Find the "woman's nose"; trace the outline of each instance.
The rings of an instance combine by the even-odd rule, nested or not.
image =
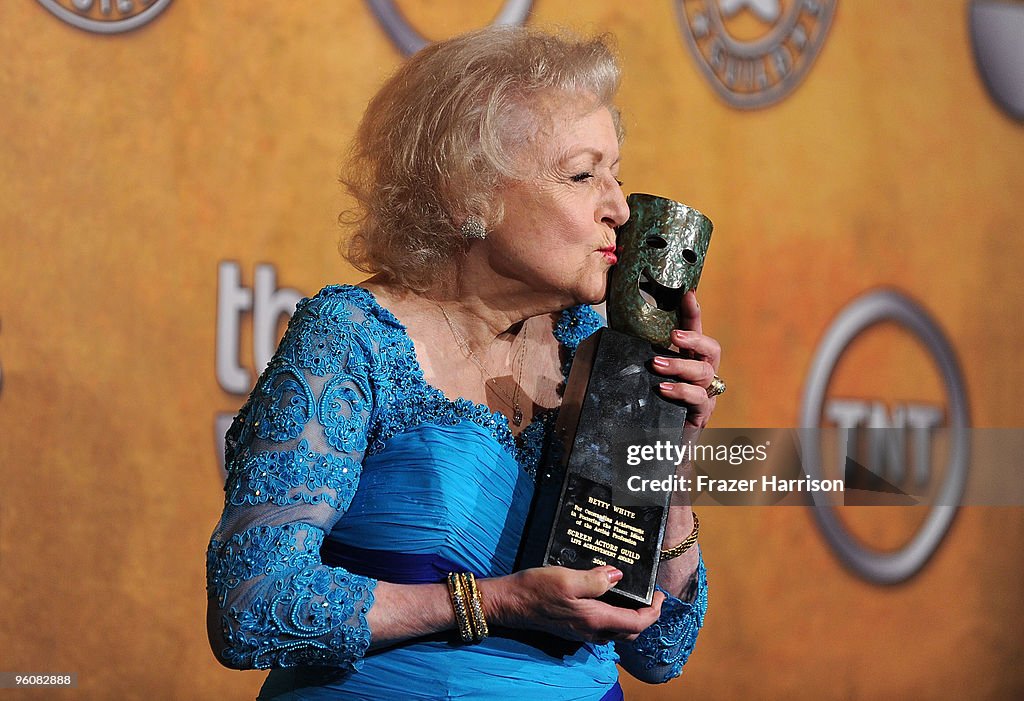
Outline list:
[[[601,220],[614,228],[616,228],[624,224],[629,219],[629,208],[624,194],[621,187],[616,183],[611,189],[605,211]]]

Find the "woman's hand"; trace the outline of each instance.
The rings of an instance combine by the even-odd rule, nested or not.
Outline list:
[[[721,346],[716,340],[703,334],[700,307],[693,291],[685,293],[681,302],[681,328],[672,331],[673,347],[683,355],[683,359],[660,356],[655,357],[652,362],[653,371],[679,381],[660,383],[659,392],[662,396],[683,402],[688,408],[686,425],[701,429],[707,424],[714,410],[717,397],[708,397],[708,388],[718,371],[721,357]]]
[[[661,592],[656,592],[651,606],[633,610],[615,606],[596,600],[622,578],[622,573],[613,567],[604,566],[584,571],[555,566],[526,569],[504,577],[478,580],[486,619],[493,625],[538,630],[573,640],[602,643],[612,640],[632,640],[658,619],[664,597]]]

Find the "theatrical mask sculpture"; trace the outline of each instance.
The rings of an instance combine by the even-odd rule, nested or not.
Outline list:
[[[683,293],[696,288],[700,278],[713,226],[710,220],[695,209],[669,199],[643,194],[631,194],[627,199],[630,211],[629,221],[617,230],[618,263],[612,270],[607,306],[609,326],[613,329],[666,348],[671,344],[670,332],[681,325],[678,314]]]

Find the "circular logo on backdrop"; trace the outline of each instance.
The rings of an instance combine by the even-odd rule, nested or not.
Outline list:
[[[818,55],[834,14],[836,0],[677,0],[679,23],[686,43],[706,79],[727,103],[737,108],[751,109],[769,106],[786,97],[802,80]]]
[[[412,26],[396,6],[394,0],[367,0],[370,8],[395,45],[404,55],[410,56],[431,42]],[[504,0],[498,14],[492,22],[492,25],[520,25],[525,22],[532,8],[533,0]]]
[[[1004,0],[972,0],[969,11],[969,24],[976,65],[992,98],[1006,113],[1015,119],[1024,122],[1024,2],[1008,2]]]
[[[123,33],[140,27],[151,21],[171,4],[171,0],[36,0],[45,8],[59,18],[71,25],[86,31],[104,34]]]
[[[866,476],[873,485],[863,491],[846,489],[845,505],[919,504],[914,509],[928,509],[903,544],[895,549],[883,549],[855,536],[838,512],[844,507],[826,503],[817,494],[813,511],[826,540],[849,568],[871,582],[889,584],[904,581],[920,570],[937,549],[952,522],[965,489],[969,451],[969,409],[964,380],[954,350],[941,329],[924,308],[895,290],[880,290],[863,295],[844,308],[829,327],[814,356],[804,390],[801,413],[803,464],[808,477],[822,479],[828,457],[826,428],[840,438],[831,447],[838,447],[837,465],[847,483],[855,485]],[[915,344],[913,354],[930,356],[937,374],[938,401],[896,396],[886,389],[893,383],[872,379],[885,376],[880,364],[895,352],[871,352],[868,362],[855,374],[855,392],[844,394],[831,387],[841,359],[855,352],[853,343],[867,341],[886,324],[901,333],[908,334]],[[923,358],[915,357],[902,361],[896,370],[921,367]],[[888,498],[851,501],[855,492]],[[927,502],[911,498],[907,492],[928,494]]]

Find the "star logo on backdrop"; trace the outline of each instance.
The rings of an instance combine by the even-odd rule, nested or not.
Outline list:
[[[702,73],[720,97],[733,107],[747,109],[767,107],[785,98],[802,82],[822,47],[835,10],[836,0],[675,0],[679,21],[685,42]]]

